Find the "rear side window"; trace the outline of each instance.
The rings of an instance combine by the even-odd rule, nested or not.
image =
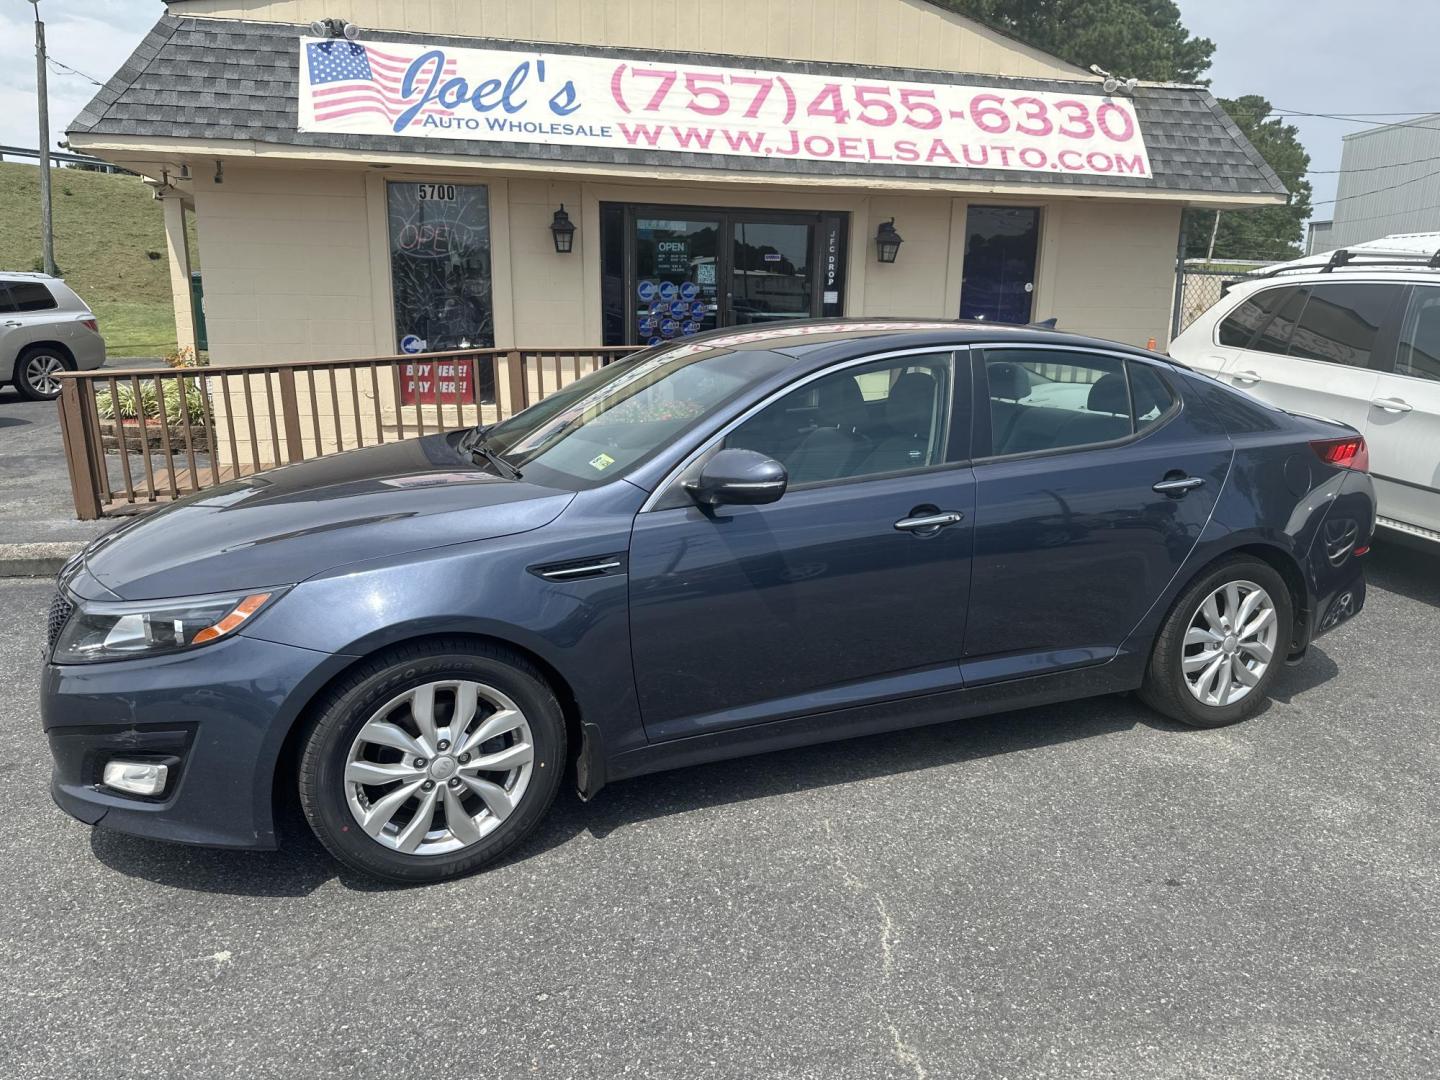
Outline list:
[[[56,308],[58,305],[48,288],[39,282],[13,282],[8,286],[10,310],[21,312],[41,311]]]
[[[1156,371],[1143,364],[1128,364],[1131,392],[1136,432],[1141,431],[1157,422],[1168,413],[1175,402],[1174,394]]]
[[[1368,366],[1381,325],[1396,296],[1397,285],[1383,283],[1336,282],[1310,285],[1310,295],[1290,340],[1289,356],[1357,367]]]
[[[1308,289],[1292,290],[1249,347],[1253,350],[1283,355],[1287,352],[1297,323],[1306,304]]]
[[[1440,287],[1418,286],[1414,289],[1403,324],[1396,363],[1396,373],[1407,376],[1440,381]]]
[[[1071,351],[1009,349],[986,352],[992,454],[1006,455],[1078,448],[1120,440],[1159,421],[1175,403],[1174,393],[1156,372],[1142,364],[1128,364],[1117,357]]]
[[[1241,348],[1247,347],[1273,314],[1289,299],[1293,298],[1299,290],[1292,286],[1281,286],[1256,292],[1246,299],[1223,320],[1218,328],[1217,339],[1220,345]]]
[[[0,281],[0,313],[5,313],[12,312],[16,310],[10,296],[8,285]]]

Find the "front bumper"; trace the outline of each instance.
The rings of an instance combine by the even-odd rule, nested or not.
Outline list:
[[[61,808],[85,823],[152,838],[223,847],[271,849],[277,845],[272,807],[274,774],[285,739],[307,700],[352,659],[241,636],[188,652],[168,656],[86,665],[45,665],[41,682],[41,717],[53,757],[52,796]],[[105,762],[113,757],[166,761],[170,766],[167,788],[157,799],[128,796],[99,786]]]

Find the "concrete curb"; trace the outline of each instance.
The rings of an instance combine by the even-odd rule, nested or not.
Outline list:
[[[85,546],[83,542],[0,543],[0,578],[13,577],[53,577],[67,561]]]

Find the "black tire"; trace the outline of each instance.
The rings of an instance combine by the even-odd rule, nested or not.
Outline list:
[[[44,345],[29,346],[21,352],[15,362],[12,381],[20,395],[33,401],[55,400],[61,394],[57,384],[53,389],[43,388],[35,382],[37,371],[31,371],[37,361],[49,367],[51,360],[65,370],[74,370],[74,363],[64,351]]]
[[[1255,557],[1239,555],[1222,560],[1200,575],[1176,600],[1156,640],[1139,695],[1146,704],[1167,717],[1193,727],[1214,728],[1228,726],[1250,718],[1267,705],[1269,689],[1290,648],[1293,623],[1291,594],[1282,576],[1269,564]],[[1263,588],[1274,605],[1277,633],[1272,656],[1258,680],[1240,700],[1225,705],[1205,704],[1189,689],[1182,666],[1185,654],[1185,637],[1206,598],[1230,582],[1251,582]]]
[[[305,740],[298,771],[299,800],[310,826],[324,846],[342,863],[365,874],[401,884],[438,882],[470,873],[493,861],[528,834],[545,814],[557,794],[566,761],[566,729],[561,707],[542,674],[521,657],[502,648],[460,639],[441,639],[397,647],[361,664],[318,702],[315,719]],[[520,709],[529,728],[534,755],[528,782],[513,811],[480,839],[452,853],[408,854],[382,843],[363,830],[349,804],[345,774],[348,756],[357,735],[377,711],[406,691],[434,682],[453,679],[472,681],[501,692]]]

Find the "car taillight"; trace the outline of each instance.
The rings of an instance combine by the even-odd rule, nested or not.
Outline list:
[[[84,326],[91,331],[98,333],[98,321],[94,318],[85,318],[78,321]]]
[[[1321,459],[1332,466],[1366,472],[1369,468],[1369,458],[1367,445],[1363,437],[1355,436],[1340,439],[1317,441],[1311,443],[1312,447]]]

